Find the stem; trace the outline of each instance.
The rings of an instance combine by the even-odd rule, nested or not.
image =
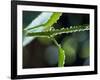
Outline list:
[[[55,38],[50,36],[50,37],[59,49],[60,46],[56,40],[55,39]]]
[[[61,45],[59,45],[55,38],[52,36],[50,36],[50,37],[56,45],[58,48],[58,67],[64,67],[65,59],[65,53],[63,49],[62,50]]]
[[[59,34],[66,33],[78,32],[82,31],[89,30],[89,26],[77,26],[75,27],[65,28],[53,30],[51,31],[37,32],[32,32],[27,34],[27,36],[35,36],[44,37],[48,37],[50,35],[54,36]]]

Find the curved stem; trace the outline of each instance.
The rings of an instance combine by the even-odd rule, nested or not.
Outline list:
[[[58,44],[58,43],[54,37],[52,36],[50,36],[50,37],[56,45],[58,48],[58,67],[64,67],[65,59],[65,53],[63,49],[62,49],[60,44]]]
[[[60,46],[56,40],[55,38],[50,36],[50,37],[59,49]]]

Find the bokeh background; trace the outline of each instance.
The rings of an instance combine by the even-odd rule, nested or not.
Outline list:
[[[23,68],[38,68],[53,67],[57,67],[58,59],[58,49],[56,45],[55,47],[55,44],[48,38],[38,37],[36,38],[29,43],[28,45],[24,46],[23,47]],[[65,34],[58,35],[55,37],[58,43],[61,44],[62,48],[64,49],[66,58],[65,63],[65,67],[70,66],[85,66],[89,65],[89,54],[90,56],[89,47],[90,49],[89,44],[89,31],[84,31],[82,32],[77,32],[68,34],[64,33]],[[53,25],[56,29],[59,29],[63,27],[65,28],[71,26],[81,25],[88,24],[89,26],[89,14],[84,14],[68,13],[63,13],[59,20]],[[43,12],[33,11],[23,11],[23,29],[29,25],[38,15],[42,13]]]

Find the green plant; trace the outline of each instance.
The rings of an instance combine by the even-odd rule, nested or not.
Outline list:
[[[59,52],[58,50],[59,54],[58,57],[59,55],[58,60],[58,67],[63,67],[65,62],[65,53],[61,45],[59,44],[58,43],[55,38],[56,35],[59,35],[65,33],[71,33],[79,31],[82,31],[89,30],[89,25],[82,25],[74,26],[70,26],[70,28],[66,28],[56,29],[52,26],[56,23],[57,23],[57,22],[60,18],[60,17],[62,14],[63,13],[56,12],[52,13],[50,17],[46,19],[48,20],[44,23],[42,23],[38,25],[30,27],[31,28],[24,29],[25,36],[28,37],[47,37],[51,39],[55,44],[58,48]],[[44,29],[41,31],[34,32],[36,31],[34,30],[39,30],[37,29],[42,28]]]

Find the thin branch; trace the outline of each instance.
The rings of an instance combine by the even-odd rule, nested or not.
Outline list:
[[[78,32],[82,31],[89,30],[89,26],[73,26],[72,28],[72,26],[69,28],[65,28],[57,29],[49,31],[37,32],[32,32],[27,34],[27,36],[31,36],[42,37],[49,37],[49,35],[54,36],[59,34],[66,33]]]
[[[54,43],[55,43],[58,48],[60,47],[60,46],[57,41],[56,41],[54,37],[50,36],[50,37]]]

